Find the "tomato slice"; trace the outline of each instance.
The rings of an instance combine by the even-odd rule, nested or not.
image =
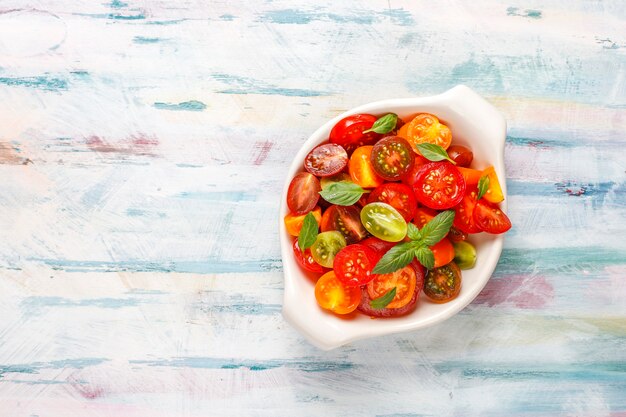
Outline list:
[[[407,235],[407,223],[399,212],[394,208],[388,204],[380,202],[370,203],[363,207],[360,214],[361,222],[367,231],[373,235],[383,240],[391,242],[399,242]]]
[[[448,155],[451,159],[455,161],[457,167],[469,167],[473,159],[473,152],[467,147],[460,145],[451,145],[447,150]]]
[[[477,202],[473,213],[473,217],[477,227],[488,233],[495,234],[500,234],[509,230],[512,226],[510,221],[506,214],[500,210],[500,209],[497,205],[490,203],[483,199],[482,199]]]
[[[397,244],[394,242],[388,242],[372,236],[367,238],[359,243],[368,247],[374,251],[376,261],[375,264],[382,258],[387,251]]]
[[[419,202],[430,208],[442,210],[453,207],[459,203],[464,196],[466,186],[463,177],[457,168],[446,160],[442,162],[434,162],[424,165],[418,173],[414,190],[415,196]]]
[[[426,224],[432,220],[438,213],[434,210],[426,207],[419,207],[416,211],[413,222],[419,229],[423,228]]]
[[[329,136],[329,142],[340,145],[350,154],[357,148],[361,146],[374,144],[382,135],[374,132],[363,134],[363,131],[370,129],[377,119],[376,116],[368,114],[356,114],[347,117],[339,121],[332,129]]]
[[[482,231],[476,224],[474,217],[474,210],[476,206],[478,192],[476,186],[467,189],[466,193],[457,207],[455,207],[455,217],[453,223],[454,227],[466,233],[478,233]]]
[[[337,314],[347,314],[353,312],[358,306],[361,300],[361,289],[358,287],[347,287],[342,284],[336,276],[335,271],[329,271],[318,279],[315,288],[315,297],[319,306],[324,309],[329,310]]]
[[[467,188],[471,185],[477,185],[479,181],[483,174],[482,171],[474,169],[461,167],[456,167],[461,173],[466,183]]]
[[[321,231],[323,232],[335,230],[340,232],[346,240],[347,244],[353,244],[358,242],[366,237],[369,234],[361,222],[359,210],[356,206],[343,206],[331,205],[324,213],[320,225]]]
[[[384,179],[378,176],[374,170],[371,163],[371,155],[373,146],[361,146],[354,151],[351,156],[349,162],[349,173],[353,181],[358,185],[364,188],[374,188],[384,183]]]
[[[430,248],[434,255],[435,261],[434,266],[435,268],[440,267],[449,263],[454,259],[455,255],[455,251],[453,246],[449,239],[444,238],[436,244],[430,247]]]
[[[358,244],[353,244],[345,247],[336,255],[333,264],[333,268],[338,279],[346,286],[358,286],[366,284],[374,278],[376,274],[371,274],[377,260],[375,252],[370,248],[364,245]]]
[[[412,187],[415,185],[417,175],[422,166],[423,166],[431,162],[420,155],[414,154],[414,162],[413,166],[401,179],[402,182]]]
[[[410,171],[414,163],[414,153],[409,143],[403,138],[396,136],[389,136],[382,139],[375,144],[371,153],[371,162],[375,172],[381,177],[390,181],[395,181],[399,179]]]
[[[310,173],[319,177],[325,177],[334,175],[342,171],[348,165],[348,155],[344,148],[339,145],[331,143],[328,143],[315,147],[306,157],[304,163],[304,168]]]
[[[408,223],[413,217],[417,207],[417,203],[412,188],[406,185],[399,183],[385,183],[374,190],[369,194],[368,203],[375,202],[381,202],[389,204],[399,212]]]
[[[287,232],[291,235],[297,237],[301,230],[303,223],[306,214],[302,214],[298,215],[290,213],[285,216],[284,221],[286,228]],[[311,212],[319,224],[322,218],[322,212],[320,207],[316,206]]]
[[[346,246],[346,242],[342,234],[336,231],[329,231],[318,234],[318,235],[314,243],[311,247],[311,254],[314,260],[320,265],[328,268],[332,268],[335,256],[340,250]]]
[[[460,242],[465,241],[468,237],[467,233],[464,232],[457,228],[453,226],[452,226],[447,236],[452,242]]]
[[[302,172],[293,177],[289,186],[287,194],[287,204],[291,212],[295,214],[305,214],[313,209],[316,205],[319,199],[319,192],[321,188],[319,181],[315,176],[307,172]]]
[[[487,191],[484,195],[483,198],[492,203],[498,203],[504,200],[504,196],[494,167],[492,166],[485,169],[482,173],[482,175],[486,175],[489,179],[489,186]]]
[[[310,272],[319,273],[323,273],[324,271],[323,267],[316,262],[315,261],[312,256],[310,248],[308,248],[303,252],[298,245],[298,241],[296,238],[294,241],[293,248],[294,256],[298,264],[304,269]]]
[[[416,145],[423,143],[430,143],[439,145],[446,149],[450,146],[452,138],[451,130],[446,125],[441,123],[437,117],[431,114],[423,113],[416,116],[398,131],[398,135],[406,139],[417,153],[419,153]]]
[[[325,189],[330,185],[337,182],[346,181],[351,181],[351,178],[348,173],[342,172],[332,176],[322,177],[320,180],[321,189],[323,190]]]
[[[424,292],[430,300],[436,303],[445,303],[457,297],[461,289],[462,278],[460,269],[453,261],[444,266],[429,270],[426,276],[424,288]]]

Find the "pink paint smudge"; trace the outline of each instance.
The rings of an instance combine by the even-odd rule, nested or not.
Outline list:
[[[255,142],[254,148],[259,152],[253,162],[254,165],[262,165],[268,156],[268,155],[274,144],[273,142],[267,141],[262,142]]]
[[[477,303],[492,306],[503,304],[511,304],[519,308],[526,309],[538,309],[547,305],[554,297],[554,287],[542,276],[511,275],[497,280],[490,280],[486,286],[476,299]]]
[[[8,142],[0,142],[0,164],[13,165],[26,165],[33,162],[28,158],[24,158],[19,155],[19,150],[10,143]]]
[[[115,142],[111,142],[95,135],[87,138],[85,143],[90,150],[100,153],[110,153],[126,155],[151,156],[155,156],[155,150],[158,146],[159,142],[156,138],[147,136],[142,134],[137,135],[132,135],[125,139]]]

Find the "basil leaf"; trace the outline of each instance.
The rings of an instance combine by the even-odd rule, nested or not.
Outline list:
[[[416,146],[423,157],[431,161],[438,161],[447,160],[456,166],[456,162],[451,159],[446,152],[440,145],[428,143],[422,143],[420,144],[416,144]]]
[[[339,181],[341,182],[332,183],[318,193],[325,199],[325,200],[333,204],[344,206],[349,206],[357,202],[366,191],[356,184],[348,181]]]
[[[304,218],[302,227],[298,237],[298,245],[302,251],[312,246],[316,239],[318,235],[318,224],[316,219],[310,211]]]
[[[421,239],[422,236],[419,230],[413,223],[409,222],[408,225],[408,232],[407,234],[410,239],[414,241],[417,240]]]
[[[414,255],[423,266],[427,269],[433,269],[435,260],[434,259],[434,255],[431,249],[426,246],[421,246],[414,251]]]
[[[489,176],[485,175],[480,178],[480,179],[478,183],[478,195],[477,199],[481,199],[488,190],[490,182]]]
[[[397,287],[394,287],[382,296],[373,300],[370,301],[370,306],[374,309],[382,309],[387,307],[395,297],[397,289]]]
[[[370,129],[366,130],[362,132],[363,134],[371,132],[382,134],[388,133],[392,131],[396,127],[398,116],[393,113],[389,113],[377,119]]]
[[[390,273],[402,268],[410,263],[414,259],[415,246],[415,242],[403,242],[405,243],[400,243],[388,250],[382,258],[378,262],[372,271],[375,274],[381,274]]]
[[[436,216],[423,227],[420,232],[421,232],[422,238],[421,243],[427,246],[431,246],[437,243],[446,236],[452,226],[455,215],[455,211],[451,210],[447,210],[440,213]]]

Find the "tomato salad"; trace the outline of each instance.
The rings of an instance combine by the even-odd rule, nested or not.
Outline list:
[[[304,160],[304,170],[293,178],[288,188],[287,203],[290,212],[284,219],[287,232],[294,237],[293,248],[295,259],[302,268],[316,275],[315,297],[320,307],[341,315],[359,311],[372,317],[391,317],[405,315],[415,310],[421,291],[434,303],[445,303],[457,297],[461,289],[462,270],[472,268],[476,260],[476,250],[469,240],[469,235],[481,232],[499,234],[511,229],[511,222],[498,205],[504,198],[496,172],[492,166],[480,170],[472,167],[473,155],[471,148],[454,144],[451,130],[434,115],[425,113],[416,115],[405,123],[394,114],[390,113],[379,117],[368,114],[351,115],[339,121],[331,130],[328,141],[312,149]]]

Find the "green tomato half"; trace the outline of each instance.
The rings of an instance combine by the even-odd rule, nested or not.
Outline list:
[[[334,259],[337,253],[346,246],[346,241],[343,235],[337,231],[329,231],[318,234],[318,235],[314,243],[311,247],[311,255],[316,262],[321,265],[328,268],[332,268]]]
[[[476,261],[476,250],[474,246],[470,243],[465,241],[461,241],[453,243],[455,254],[454,260],[460,269],[464,270],[474,268]]]
[[[403,217],[395,208],[388,204],[380,202],[374,202],[364,206],[360,214],[361,221],[363,225],[369,233],[382,240],[390,242],[399,242],[407,235],[407,224]]]

